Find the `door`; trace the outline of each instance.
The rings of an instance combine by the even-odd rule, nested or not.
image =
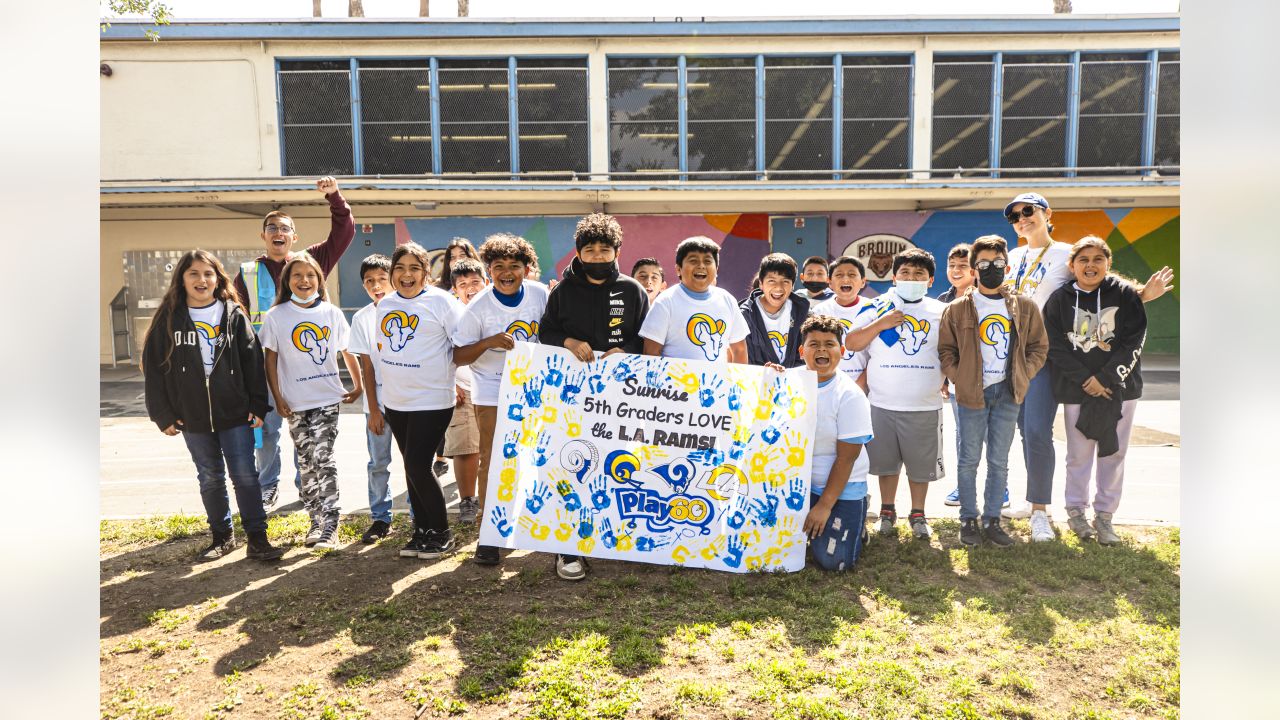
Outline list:
[[[359,271],[362,260],[372,253],[380,253],[390,257],[395,249],[395,226],[392,222],[378,224],[357,224],[356,233],[352,244],[340,259],[338,267],[340,289],[339,294],[340,306],[349,322],[354,312],[372,302],[363,287]]]
[[[829,260],[828,253],[828,218],[824,216],[771,216],[771,244],[773,252],[784,253],[792,257],[800,267],[806,258],[815,255]]]

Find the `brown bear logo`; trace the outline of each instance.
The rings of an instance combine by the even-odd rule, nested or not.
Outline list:
[[[893,255],[882,253],[871,254],[868,260],[867,265],[871,275],[875,278],[886,278],[891,273],[892,267]]]

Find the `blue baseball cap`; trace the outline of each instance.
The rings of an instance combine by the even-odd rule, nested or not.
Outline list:
[[[1004,210],[1004,214],[1008,215],[1015,204],[1022,203],[1034,205],[1044,209],[1049,209],[1049,205],[1045,198],[1038,193],[1028,192],[1019,195],[1007,204]]]

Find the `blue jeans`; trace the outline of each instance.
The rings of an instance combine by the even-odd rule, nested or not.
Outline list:
[[[985,441],[987,473],[984,494],[983,518],[999,519],[1007,483],[1009,454],[1021,405],[1015,403],[1006,380],[984,388],[983,392],[984,408],[974,409],[958,405],[958,435],[960,443],[958,462],[958,485],[960,504],[960,519],[965,520],[978,518],[976,481],[977,469]]]
[[[392,519],[392,495],[389,483],[390,477],[389,466],[392,459],[391,452],[393,437],[389,424],[384,422],[383,434],[379,435],[373,433],[368,427],[366,414],[366,431],[367,447],[370,459],[367,465],[369,505],[372,519],[390,523]]]
[[[254,451],[255,461],[260,486],[264,493],[277,486],[281,469],[281,461],[279,443],[283,419],[272,407],[263,419],[261,447]],[[292,459],[295,469],[295,487],[301,493],[301,475],[298,466],[296,448]]]
[[[855,500],[837,500],[822,533],[810,542],[810,552],[818,566],[826,570],[839,572],[852,569],[861,553],[866,533],[865,524],[868,507],[868,496]],[[820,495],[811,494],[811,507],[819,501]]]
[[[207,433],[183,432],[183,437],[196,467],[200,490],[209,525],[215,535],[229,536],[233,530],[226,480],[229,471],[245,531],[250,533],[265,532],[267,525],[253,454],[254,442],[253,428],[246,424],[231,429]]]
[[[1055,467],[1055,450],[1053,442],[1053,424],[1057,413],[1058,403],[1053,396],[1049,365],[1045,364],[1031,380],[1017,422],[1017,426],[1022,436],[1022,445],[1027,477],[1027,502],[1047,505],[1052,502],[1052,490]]]

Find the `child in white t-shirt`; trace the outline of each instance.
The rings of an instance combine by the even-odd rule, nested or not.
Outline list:
[[[802,527],[810,540],[810,553],[823,569],[841,571],[850,569],[855,565],[866,539],[865,525],[868,503],[866,479],[869,465],[863,446],[872,440],[873,432],[870,406],[860,387],[838,368],[844,351],[843,343],[844,327],[838,318],[827,315],[813,315],[802,324],[800,352],[807,367],[818,374],[817,426],[812,460],[810,510]]]
[[[304,545],[336,548],[339,515],[337,473],[333,450],[338,430],[339,403],[353,403],[361,394],[361,379],[348,348],[349,326],[341,310],[327,301],[322,268],[309,254],[294,255],[283,268],[275,305],[266,314],[260,334],[268,382],[276,403],[276,411],[290,422],[290,431],[300,463],[302,501],[312,520]],[[340,352],[355,387],[347,393],[340,379],[336,362]]]
[[[452,417],[456,398],[452,337],[456,334],[458,317],[463,306],[448,292],[428,286],[430,265],[427,251],[415,242],[399,245],[392,256],[391,286],[395,291],[379,301],[376,357],[382,387],[370,387],[369,426],[375,433],[381,432],[384,423],[389,425],[404,462],[415,534],[399,552],[400,557],[430,559],[440,557],[453,549],[454,539],[449,527],[445,497],[433,469],[434,457]],[[365,375],[373,375],[372,358],[362,357]]]
[[[482,503],[476,498],[480,456],[480,432],[473,401],[475,384],[471,365],[458,365],[455,377],[458,399],[452,420],[445,434],[443,456],[451,459],[459,498],[459,523],[464,525],[475,524]],[[479,260],[464,258],[455,261],[450,270],[451,290],[456,298],[466,307],[488,284],[484,267]],[[455,349],[455,365],[457,360]]]
[[[392,494],[390,488],[390,472],[392,436],[389,428],[384,426],[381,433],[375,433],[368,426],[369,393],[365,393],[363,403],[366,420],[366,439],[370,457],[367,467],[371,524],[362,535],[361,541],[366,544],[374,543],[390,533],[392,519]],[[375,253],[363,259],[360,269],[362,284],[372,302],[359,310],[352,316],[350,352],[359,357],[372,357],[377,346],[377,305],[390,290],[390,260],[387,256]],[[372,363],[373,375],[362,377],[362,387],[379,385],[377,362]]]
[[[847,334],[853,323],[868,301],[859,294],[866,284],[865,265],[857,259],[846,255],[835,259],[829,266],[830,289],[834,292],[834,296],[818,303],[811,310],[812,315],[829,315],[839,319]],[[854,380],[865,393],[867,386],[864,374],[866,367],[866,351],[856,352],[845,347],[839,370]]]
[[[662,292],[649,310],[639,333],[644,340],[644,355],[723,362],[748,363],[748,355],[745,341],[750,331],[735,299],[726,291],[715,286],[718,269],[719,246],[709,238],[698,236],[681,241],[676,250],[676,260],[680,283]]]
[[[506,351],[513,348],[516,341],[538,343],[539,324],[547,304],[548,289],[540,283],[526,278],[528,267],[537,258],[533,246],[518,236],[503,233],[489,236],[480,248],[481,259],[487,265],[492,284],[482,290],[473,298],[462,314],[455,340],[454,360],[460,365],[470,365],[473,382],[472,399],[480,434],[477,513],[482,512],[491,470],[490,459],[497,418],[499,392]],[[483,566],[496,564],[501,560],[497,546],[477,546],[475,561]]]
[[[867,377],[876,440],[868,446],[871,473],[878,475],[882,498],[879,533],[893,536],[897,517],[894,501],[900,473],[905,465],[908,477],[911,501],[909,520],[914,537],[928,541],[932,533],[923,512],[929,483],[944,475],[941,449],[943,376],[938,354],[938,324],[945,305],[925,295],[934,278],[935,264],[932,254],[914,247],[893,257],[894,288],[870,302],[857,317],[845,347],[857,351],[868,350]]]

